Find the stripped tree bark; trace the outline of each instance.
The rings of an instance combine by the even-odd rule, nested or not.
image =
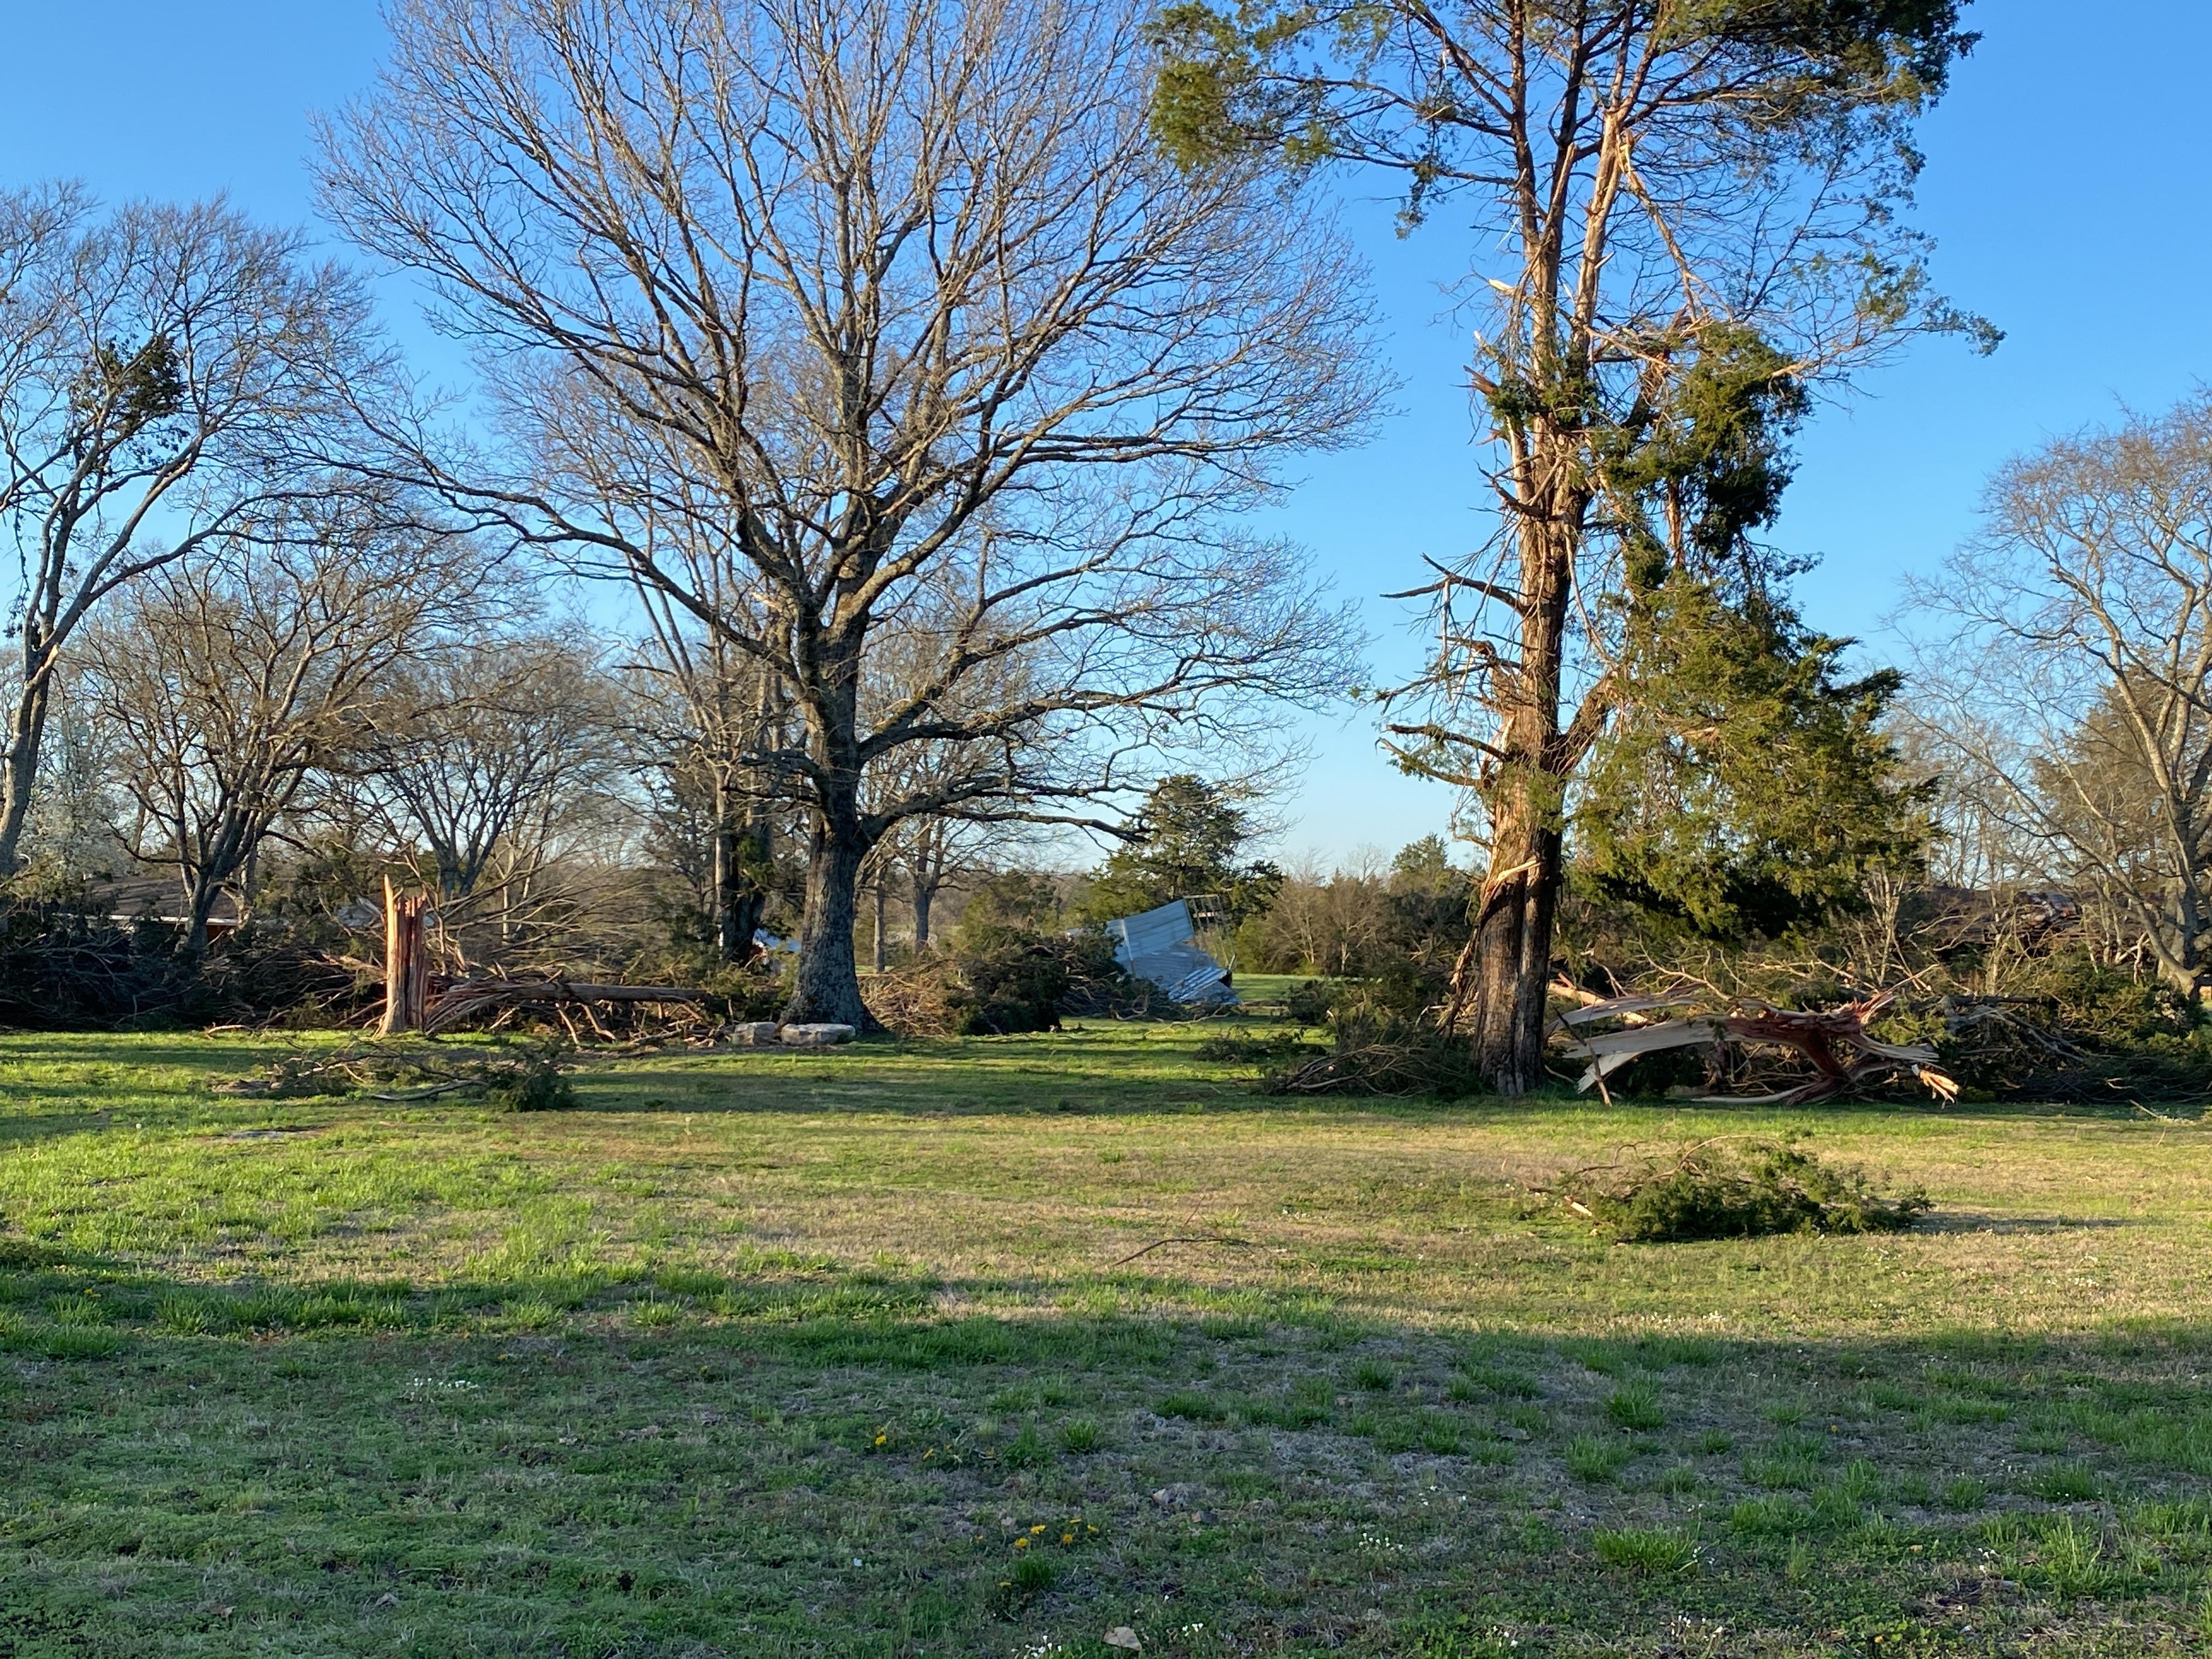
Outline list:
[[[430,902],[428,895],[400,895],[388,876],[384,883],[386,927],[385,961],[386,1004],[379,1030],[386,1036],[422,1030],[428,1006],[429,964],[425,934],[425,915]]]

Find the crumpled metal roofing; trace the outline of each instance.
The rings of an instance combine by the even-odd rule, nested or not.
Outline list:
[[[1188,1005],[1217,1006],[1235,1003],[1238,1000],[1227,983],[1229,973],[1194,942],[1194,928],[1187,902],[1179,899],[1146,912],[1108,922],[1105,927],[1115,942],[1116,957],[1127,972],[1159,986],[1173,1000]]]

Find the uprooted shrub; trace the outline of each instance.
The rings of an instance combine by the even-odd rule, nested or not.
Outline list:
[[[1431,1095],[1449,1099],[1479,1092],[1485,1087],[1471,1043],[1463,1034],[1442,1030],[1424,1002],[1433,988],[1415,980],[1387,977],[1335,989],[1328,1017],[1330,1051],[1292,1067],[1267,1073],[1260,1084],[1263,1092],[1274,1095],[1327,1093],[1365,1096]]]
[[[1794,1137],[1785,1141],[1714,1139],[1623,1164],[1578,1170],[1561,1178],[1554,1192],[1565,1208],[1594,1222],[1620,1243],[1652,1243],[1724,1239],[1795,1233],[1854,1234],[1906,1231],[1933,1203],[1917,1188],[1888,1199],[1877,1194],[1866,1171],[1856,1166],[1823,1163]]]
[[[963,984],[954,1000],[964,1035],[1006,1035],[1059,1030],[1063,1012],[1076,1012],[1076,1004],[1125,977],[1103,933],[1088,932],[1060,935],[1009,932],[994,935],[957,961]]]
[[[1326,1024],[1330,1017],[1336,993],[1334,988],[1326,981],[1316,979],[1303,981],[1285,994],[1284,1009],[1286,1018],[1301,1026],[1316,1026]]]
[[[945,1002],[958,1031],[964,1035],[1008,1035],[1058,1030],[1065,1015],[1168,1018],[1183,1012],[1156,987],[1127,975],[1116,958],[1111,940],[1100,930],[1049,934],[1015,927],[994,927],[969,933],[947,973]]]

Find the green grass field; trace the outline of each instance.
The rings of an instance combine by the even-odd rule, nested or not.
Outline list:
[[[588,1071],[573,1110],[503,1116],[465,1102],[239,1098],[208,1087],[285,1051],[282,1040],[194,1036],[0,1037],[0,1655],[1101,1655],[1125,1625],[1151,1655],[2145,1655],[2212,1648],[2212,1131],[2198,1122],[1993,1108],[1849,1107],[1788,1113],[1652,1104],[1280,1103],[1193,1054],[1203,1028],[1092,1024],[1060,1036],[644,1058]],[[1818,1150],[1929,1188],[1940,1208],[1911,1236],[1618,1247],[1533,1202],[1527,1188],[1627,1146],[1810,1125]]]

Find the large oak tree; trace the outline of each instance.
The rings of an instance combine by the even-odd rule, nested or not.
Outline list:
[[[434,283],[446,325],[478,344],[501,444],[463,464],[414,457],[449,493],[584,565],[637,581],[775,682],[791,736],[746,760],[811,820],[805,914],[790,1018],[864,1021],[853,955],[855,884],[881,838],[915,816],[1050,811],[1148,781],[1137,756],[1151,745],[1218,744],[1245,729],[1253,694],[1306,701],[1341,691],[1350,674],[1347,629],[1285,547],[1234,534],[1231,519],[1265,497],[1279,457],[1353,435],[1371,404],[1357,278],[1325,222],[1250,161],[1182,170],[1162,157],[1146,129],[1154,62],[1133,4],[1039,0],[405,0],[391,11],[395,51],[378,88],[329,132],[324,180],[331,211],[360,242]],[[912,790],[869,789],[868,776],[907,746],[954,742],[1047,764],[911,769]],[[869,684],[874,641],[902,640],[903,691],[879,696]],[[1050,726],[1048,745],[1006,742]]]

